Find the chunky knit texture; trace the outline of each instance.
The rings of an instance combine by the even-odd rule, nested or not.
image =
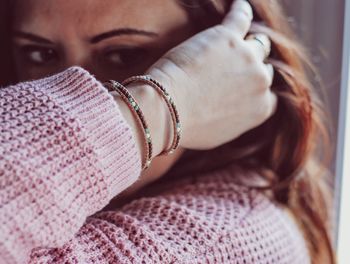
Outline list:
[[[203,175],[188,175],[180,180],[173,179],[149,186],[151,195],[135,199],[122,207],[107,211],[102,210],[110,200],[137,180],[141,172],[141,157],[130,127],[123,117],[116,102],[103,86],[86,71],[78,67],[72,67],[64,72],[41,80],[23,83],[0,89],[0,263],[199,263],[310,263],[304,240],[292,218],[284,209],[275,204],[264,194],[236,183],[237,175],[248,177],[244,172],[233,166]]]

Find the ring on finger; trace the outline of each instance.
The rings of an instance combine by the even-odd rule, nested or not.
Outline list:
[[[247,39],[252,39],[256,41],[263,47],[264,51],[265,59],[268,58],[271,52],[271,46],[270,44],[265,42],[263,37],[262,36],[264,35],[258,34],[252,34],[248,36]]]

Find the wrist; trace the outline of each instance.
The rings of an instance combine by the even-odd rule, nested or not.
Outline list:
[[[186,91],[182,85],[179,85],[181,77],[181,74],[177,74],[178,78],[176,78],[176,85],[173,77],[168,74],[164,71],[156,67],[153,67],[146,72],[146,75],[148,75],[158,82],[166,89],[168,93],[172,98],[176,107],[181,127],[181,134],[180,145],[181,147],[181,142],[184,137],[186,130],[186,124],[189,122],[186,120],[187,116],[188,109],[186,109],[187,105],[185,100],[186,96]],[[177,70],[171,69],[175,72]],[[170,122],[172,122],[171,120],[170,118]]]
[[[143,84],[131,84],[127,88],[139,105],[148,124],[152,140],[153,150],[152,158],[158,156],[162,151],[168,147],[172,135],[171,126],[171,120],[170,113],[168,113],[166,106],[161,97],[153,88]],[[122,112],[125,112],[125,116],[134,129],[134,134],[138,142],[138,144],[141,149],[141,154],[144,154],[145,143],[144,141],[143,132],[136,120],[136,118],[124,102],[122,105]]]

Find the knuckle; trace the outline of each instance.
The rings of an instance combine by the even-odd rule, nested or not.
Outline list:
[[[228,42],[230,48],[237,48],[239,46],[240,42],[240,40],[238,36],[233,33],[232,33],[228,35],[227,34],[227,39],[226,39]]]
[[[265,70],[261,67],[257,67],[257,69],[255,73],[255,77],[254,79],[258,86],[259,91],[263,91],[264,92],[269,89],[270,85],[270,79],[268,75]]]
[[[248,47],[244,47],[243,49],[242,47],[242,54],[244,61],[250,65],[253,65],[257,63],[257,59],[255,55]],[[257,71],[257,70],[258,69],[254,70]]]

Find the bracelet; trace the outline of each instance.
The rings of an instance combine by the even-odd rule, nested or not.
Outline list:
[[[174,101],[170,95],[164,87],[150,76],[146,75],[142,76],[134,76],[129,78],[122,82],[122,84],[126,86],[131,84],[132,83],[137,82],[141,82],[149,85],[157,90],[165,100],[168,107],[170,111],[173,122],[174,134],[174,138],[172,144],[168,150],[163,151],[160,155],[168,155],[174,153],[174,151],[178,148],[181,137],[181,125],[179,115]]]
[[[151,163],[152,159],[153,146],[150,132],[149,127],[143,114],[143,113],[140,108],[139,105],[135,99],[127,89],[121,84],[120,83],[113,80],[111,80],[104,84],[106,84],[107,88],[112,87],[114,91],[117,91],[120,95],[123,100],[129,107],[132,111],[138,118],[138,122],[140,126],[141,126],[144,133],[145,145],[146,153],[142,163],[142,170],[144,170],[148,169]]]

